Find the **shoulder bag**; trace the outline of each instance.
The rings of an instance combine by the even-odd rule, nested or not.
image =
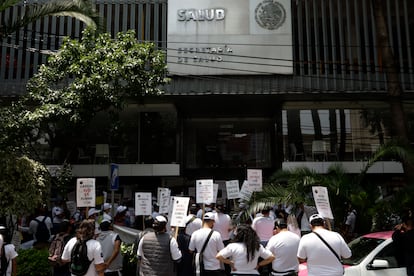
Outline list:
[[[337,254],[335,250],[333,250],[333,249],[317,232],[313,231],[314,234],[326,245],[335,256],[341,265],[343,269],[342,262],[342,261],[338,254]]]
[[[194,262],[195,274],[197,276],[202,276],[204,270],[203,253],[213,232],[215,230],[211,230],[205,242],[204,243],[202,248],[201,251],[196,253],[194,259],[193,264]]]

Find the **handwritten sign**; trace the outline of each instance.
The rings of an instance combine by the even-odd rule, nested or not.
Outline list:
[[[256,169],[248,169],[247,172],[247,179],[251,188],[254,190],[252,191],[262,191],[262,170]]]
[[[173,226],[181,227],[185,227],[186,224],[185,221],[188,211],[188,207],[190,198],[186,197],[174,197],[172,212],[170,225]]]
[[[151,215],[152,211],[152,197],[151,193],[145,192],[137,192],[139,193],[135,193],[135,215],[137,216],[141,215],[145,216],[147,215]]]
[[[226,185],[227,197],[229,199],[235,199],[240,198],[240,194],[239,181],[237,180],[229,180],[231,181],[226,181]]]
[[[199,203],[210,204],[214,202],[214,184],[212,179],[207,179],[203,180],[196,180],[196,203]]]
[[[95,178],[78,178],[77,181],[77,206],[80,207],[95,207],[96,196],[95,189]]]
[[[332,211],[330,205],[328,191],[326,187],[320,186],[313,186],[312,189],[314,199],[316,208],[317,208],[319,214],[325,218],[333,219],[333,216]]]

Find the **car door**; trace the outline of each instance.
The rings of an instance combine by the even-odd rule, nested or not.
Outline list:
[[[390,240],[378,249],[373,251],[374,255],[368,256],[366,262],[361,263],[361,275],[368,276],[407,276],[406,268],[400,265],[398,259],[399,259],[397,254],[398,252],[393,243]]]

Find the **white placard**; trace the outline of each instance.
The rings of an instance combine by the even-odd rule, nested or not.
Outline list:
[[[77,199],[76,203],[78,207],[95,207],[96,200],[95,183],[95,178],[78,178],[77,181]]]
[[[190,198],[186,197],[174,197],[173,204],[170,226],[185,227],[186,223],[185,221],[188,211],[188,207]]]
[[[262,170],[258,169],[248,169],[247,172],[247,179],[251,188],[254,190],[252,191],[262,191]]]
[[[237,180],[229,180],[231,181],[226,181],[226,185],[227,197],[229,199],[235,199],[240,198],[240,192],[239,181]]]
[[[167,188],[163,188],[159,187],[158,189],[157,196],[157,200],[159,207],[159,212],[160,214],[164,214],[168,213],[168,210],[170,202],[170,198],[171,190]]]
[[[312,189],[314,199],[316,208],[317,208],[319,214],[325,218],[334,219],[330,205],[328,191],[326,187],[320,186],[313,186]]]
[[[250,185],[248,181],[246,180],[245,180],[242,185],[240,192],[240,198],[244,200],[249,200],[253,192],[253,190]]]
[[[148,192],[139,192],[135,193],[135,215],[137,216],[142,215],[144,216],[153,214],[152,213],[152,194]]]
[[[200,203],[209,204],[213,203],[214,199],[214,184],[212,179],[205,179],[203,180],[196,180],[196,203]]]

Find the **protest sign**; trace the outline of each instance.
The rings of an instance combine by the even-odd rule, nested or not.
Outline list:
[[[226,181],[226,185],[227,197],[229,199],[235,199],[240,198],[240,194],[239,181],[237,180],[229,180],[231,181]]]
[[[159,212],[160,214],[164,214],[168,213],[168,210],[170,202],[170,198],[171,190],[167,188],[163,188],[159,187],[158,189],[157,196],[157,201],[159,208]]]
[[[212,179],[205,179],[203,180],[196,180],[196,203],[206,204],[210,204],[213,203],[214,199],[214,184]]]
[[[247,180],[245,180],[242,185],[240,192],[240,198],[247,201],[249,200],[253,192],[253,188],[252,188]]]
[[[312,189],[314,199],[316,208],[317,208],[318,212],[322,217],[326,218],[333,219],[333,216],[332,211],[330,205],[328,191],[326,187],[320,186],[313,186]]]
[[[174,197],[172,211],[170,223],[171,226],[181,227],[185,227],[185,221],[188,211],[188,207],[190,198],[186,197]]]
[[[262,191],[262,170],[258,169],[248,169],[247,172],[247,180],[249,183],[249,184],[253,191]]]
[[[77,202],[76,200],[77,207],[95,207],[96,196],[95,191],[95,178],[78,178],[77,181]]]
[[[152,213],[152,197],[151,193],[147,192],[138,192],[136,193],[135,194],[135,214],[136,216],[143,215],[141,216],[151,215]]]

